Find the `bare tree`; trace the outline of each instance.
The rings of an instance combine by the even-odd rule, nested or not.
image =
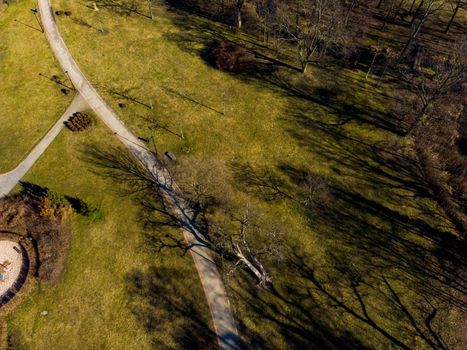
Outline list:
[[[255,0],[255,9],[258,16],[263,36],[263,41],[268,45],[270,34],[273,29],[274,22],[275,18],[276,10],[275,0]]]
[[[192,156],[190,159],[182,159],[172,170],[186,197],[194,211],[194,219],[202,229],[204,242],[222,259],[226,275],[231,276],[239,270],[244,270],[253,274],[262,288],[268,288],[273,282],[272,275],[265,266],[265,261],[272,262],[282,258],[282,239],[284,228],[279,224],[268,218],[259,210],[252,205],[242,201],[234,200],[235,196],[225,177],[220,177],[218,173],[226,173],[223,163]]]
[[[236,0],[235,3],[235,4],[236,24],[238,29],[241,29],[242,27],[242,14],[241,12],[244,4],[244,0]]]
[[[297,49],[297,55],[301,65],[302,72],[305,73],[310,62],[313,56],[317,51],[320,44],[341,43],[344,37],[344,23],[345,13],[341,1],[325,0],[318,1],[306,0],[298,0],[292,5],[287,5],[281,4],[278,16],[279,25],[283,40],[291,42],[295,44]]]
[[[425,7],[423,7],[425,1],[421,1],[419,8],[417,10],[413,20],[414,21],[417,16],[416,15],[421,9],[422,13],[419,23],[417,25],[411,33],[407,41],[400,54],[400,59],[403,58],[408,49],[420,32],[425,22],[429,16],[436,12],[441,8],[444,3],[444,0],[428,0]]]
[[[413,73],[403,73],[403,79],[410,85],[416,96],[416,100],[413,111],[414,113],[414,120],[407,133],[409,135],[418,127],[427,123],[439,113],[439,107],[445,107],[461,91],[466,78],[465,58],[467,53],[467,41],[461,41],[452,45],[450,49],[451,52],[449,57],[435,62],[432,67],[433,71],[432,75]]]
[[[404,79],[411,84],[416,97],[413,106],[412,123],[408,130],[407,135],[412,137],[415,155],[423,177],[433,192],[434,196],[445,216],[449,219],[458,235],[465,238],[467,230],[467,220],[459,203],[467,197],[464,180],[467,166],[462,156],[456,156],[458,151],[455,144],[463,111],[462,105],[465,101],[466,67],[467,43],[464,41],[456,43],[450,47],[448,59],[435,62],[431,69],[435,72],[431,75],[421,74],[404,75]]]
[[[278,225],[268,225],[258,214],[254,214],[254,211],[248,203],[238,216],[230,215],[230,221],[222,225],[214,224],[211,228],[209,234],[210,240],[213,245],[213,249],[230,262],[226,270],[227,275],[232,275],[239,269],[244,269],[252,273],[258,282],[258,286],[268,289],[273,283],[273,278],[271,274],[266,268],[263,262],[265,258],[269,260],[280,260],[283,254],[281,245],[283,234],[283,229]]]

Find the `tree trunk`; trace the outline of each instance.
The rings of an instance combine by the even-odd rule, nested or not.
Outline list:
[[[350,16],[353,11],[354,7],[356,6],[357,0],[353,0],[349,5],[347,9],[345,18],[344,22],[344,26],[347,27]]]
[[[404,0],[401,0],[398,5],[393,15],[392,21],[393,19],[393,22],[396,18],[398,14],[399,14],[403,4]]]
[[[380,8],[383,2],[383,0],[379,0],[379,1],[376,7],[378,10]]]
[[[412,12],[416,2],[416,0],[413,0],[413,1],[410,8],[409,13],[410,14],[412,15]]]
[[[444,32],[446,34],[447,34],[455,18],[460,7],[461,1],[463,0],[457,0],[456,6],[448,24]]]
[[[368,71],[367,71],[365,79],[367,79],[369,75],[375,61],[378,54],[378,52],[375,52],[374,56],[369,67]]]
[[[272,281],[271,277],[266,270],[258,260],[253,257],[252,262],[244,255],[240,248],[238,244],[234,244],[233,248],[236,256],[256,277],[260,286],[266,289]],[[257,265],[258,267],[254,266]]]
[[[420,31],[424,23],[429,15],[431,8],[434,2],[434,0],[430,0],[430,2],[419,23],[409,38],[401,53],[398,60],[402,59],[406,52],[409,47]]]
[[[412,19],[410,23],[410,26],[412,26],[416,19],[418,14],[420,11],[420,10],[424,3],[424,0],[421,0],[420,4],[419,5],[415,11],[412,17]]]
[[[237,0],[236,3],[235,8],[236,6],[236,21],[237,29],[241,29],[242,25],[242,17],[241,12],[244,2],[244,0]]]
[[[242,25],[242,23],[241,10],[237,8],[236,12],[236,16],[237,28],[240,29],[241,29]]]
[[[152,0],[148,0],[148,6],[149,14],[151,18],[151,19],[155,19],[154,18],[152,7]]]
[[[425,122],[425,114],[430,104],[429,102],[425,103],[422,109],[418,114],[413,122],[409,127],[406,132],[404,136],[407,137],[408,137],[412,136],[414,132],[421,123]]]

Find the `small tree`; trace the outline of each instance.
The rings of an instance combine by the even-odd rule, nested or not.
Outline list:
[[[414,22],[417,17],[417,14],[421,13],[419,22],[410,34],[408,39],[401,52],[399,57],[402,59],[406,53],[408,49],[416,38],[420,32],[427,19],[433,14],[439,10],[440,10],[444,3],[444,0],[428,0],[427,2],[421,1],[421,2],[413,18],[411,25],[412,26]]]
[[[321,44],[340,43],[344,41],[345,31],[345,12],[341,2],[329,0],[316,1],[306,0],[298,0],[292,5],[285,5],[283,4],[279,7],[278,16],[279,29],[283,40],[294,43],[297,49],[297,54],[301,67],[302,72],[305,73],[312,57],[316,52]]]
[[[416,99],[413,110],[414,121],[408,130],[407,135],[409,135],[417,128],[427,123],[438,114],[443,114],[438,111],[440,107],[448,106],[451,100],[461,91],[466,78],[465,59],[467,52],[467,41],[461,41],[454,44],[450,47],[450,54],[448,58],[439,60],[434,62],[431,75],[405,72],[401,75],[415,93]]]
[[[245,1],[243,0],[235,0],[235,7],[236,21],[236,25],[238,29],[241,29],[242,27],[242,14],[241,12]]]

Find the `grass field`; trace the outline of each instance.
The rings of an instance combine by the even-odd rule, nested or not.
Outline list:
[[[97,13],[80,2],[53,1],[55,8],[72,11],[72,16],[56,18],[64,38],[81,68],[123,120],[140,136],[154,135],[159,152],[170,150],[181,160],[204,159],[215,174],[233,187],[234,200],[253,203],[267,213],[268,218],[278,218],[288,229],[286,259],[271,269],[275,278],[275,290],[267,293],[258,289],[249,276],[243,275],[228,286],[241,333],[251,349],[326,348],[385,349],[404,344],[410,348],[426,348],[424,337],[436,342],[430,327],[453,348],[462,348],[462,288],[445,281],[456,281],[456,265],[462,258],[455,254],[447,223],[441,218],[435,204],[400,147],[403,142],[394,126],[397,122],[387,111],[396,94],[390,82],[365,79],[366,72],[332,67],[311,67],[306,77],[291,69],[277,67],[256,75],[231,75],[212,68],[204,59],[207,47],[221,36],[245,41],[250,37],[239,38],[226,27],[190,13],[173,11],[160,4],[154,6],[155,21],[145,17],[146,2],[141,1],[140,14],[121,16],[103,9]],[[86,167],[79,157],[80,141],[91,142],[96,147],[111,143],[111,135],[99,128],[90,134],[61,136],[26,179],[101,204],[105,214],[103,222],[92,224],[79,217],[73,220],[75,240],[68,268],[61,285],[36,291],[9,321],[9,327],[20,332],[27,348],[123,348],[131,341],[131,348],[164,348],[160,342],[184,349],[183,341],[213,336],[204,329],[208,315],[190,260],[177,258],[178,251],[168,251],[162,255],[146,252],[136,221],[139,203],[118,197],[114,189],[120,185],[82,170]],[[326,175],[333,198],[332,208],[315,214],[288,200],[264,201],[257,191],[243,183],[241,168],[231,166],[233,162],[279,178],[292,196],[300,196],[300,175],[309,172]],[[125,278],[133,269],[141,267],[142,273],[133,275],[139,287],[126,289]],[[181,278],[169,279],[182,263],[190,284],[180,285]],[[183,319],[191,321],[180,334],[167,331]],[[169,299],[159,304],[160,298],[140,291],[164,290]],[[170,313],[184,309],[179,320],[170,319]],[[190,300],[176,299],[195,287]],[[129,314],[132,307],[144,316],[135,319]],[[45,308],[51,315],[43,319],[38,314]],[[53,168],[66,170],[51,178]],[[163,329],[154,329],[161,319]],[[435,318],[426,324],[435,309]],[[202,339],[195,342],[202,349]]]
[[[136,348],[140,349],[167,348],[183,342],[182,331],[189,330],[204,322],[203,329],[210,330],[207,306],[203,301],[203,292],[190,257],[181,257],[176,254],[154,254],[147,245],[145,232],[139,221],[139,209],[133,198],[124,196],[120,191],[125,185],[93,174],[93,166],[83,159],[83,146],[89,144],[98,147],[104,144],[114,144],[111,133],[101,126],[82,134],[73,134],[66,129],[54,142],[43,158],[37,163],[24,180],[47,187],[71,196],[75,196],[99,205],[103,212],[103,218],[96,223],[75,214],[71,221],[73,236],[72,250],[62,280],[55,286],[40,285],[8,320],[10,336],[27,349],[115,349]],[[185,307],[201,314],[194,322],[179,315]],[[162,307],[173,307],[169,316]],[[167,285],[173,286],[170,295],[166,294]],[[39,314],[45,309],[50,313],[45,317]]]
[[[40,73],[48,77],[56,75],[66,82],[66,77],[61,71],[38,24],[30,10],[32,6],[31,2],[25,1],[18,1],[7,7],[4,12],[0,12],[0,103],[1,107],[0,112],[0,172],[6,172],[12,170],[42,137],[64,111],[71,99],[60,92],[61,87],[39,74]]]
[[[205,159],[207,164],[222,164],[213,172],[224,179],[233,179],[239,172],[229,165],[236,161],[280,178],[296,196],[301,191],[297,183],[300,173],[311,172],[326,175],[334,196],[333,209],[317,215],[308,213],[293,203],[286,201],[262,201],[253,189],[239,183],[233,195],[236,199],[254,203],[271,217],[279,218],[289,229],[287,242],[290,252],[287,262],[272,268],[276,273],[276,291],[272,293],[259,292],[245,275],[229,287],[243,337],[260,349],[323,347],[387,348],[393,344],[404,344],[413,348],[424,348],[423,336],[429,331],[419,328],[436,307],[435,329],[454,347],[458,347],[462,338],[460,334],[462,302],[457,290],[437,278],[438,274],[448,277],[456,270],[444,270],[460,259],[451,250],[450,229],[442,218],[411,164],[400,151],[403,140],[398,136],[393,117],[387,113],[395,92],[389,82],[365,79],[365,72],[332,67],[312,68],[306,77],[290,69],[279,68],[256,75],[231,75],[217,71],[204,61],[205,51],[213,41],[223,37],[239,40],[228,28],[192,14],[168,10],[164,5],[154,6],[155,20],[148,19],[142,2],[139,15],[121,16],[103,9],[98,12],[78,3],[55,1],[56,9],[72,10],[72,18],[59,18],[58,23],[71,51],[84,71],[108,101],[137,134],[148,137],[156,123],[156,143],[159,151],[171,150],[181,159]],[[128,106],[121,110],[119,102]]]

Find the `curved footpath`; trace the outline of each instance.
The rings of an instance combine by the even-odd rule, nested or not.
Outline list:
[[[182,196],[180,190],[172,180],[166,169],[159,163],[155,157],[145,146],[124,124],[115,113],[104,101],[79,68],[70,53],[60,34],[54,18],[53,11],[49,0],[39,0],[38,3],[41,17],[47,38],[63,70],[67,72],[73,84],[87,103],[99,117],[114,133],[118,135],[120,140],[144,166],[151,174],[160,187],[164,200],[174,216],[178,219],[186,242],[192,247],[190,251],[199,274],[205,293],[208,305],[210,309],[214,327],[218,338],[219,347],[224,350],[238,350],[241,346],[235,321],[232,315],[230,305],[221,277],[213,260],[210,251],[203,242],[203,236],[192,219],[194,214]]]
[[[30,169],[58,135],[64,126],[64,123],[73,113],[83,111],[89,108],[83,98],[78,93],[72,102],[60,118],[54,125],[26,157],[16,168],[9,172],[0,175],[0,198],[6,196],[16,185],[21,179]]]

